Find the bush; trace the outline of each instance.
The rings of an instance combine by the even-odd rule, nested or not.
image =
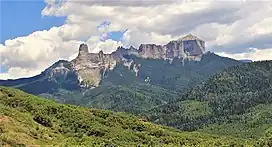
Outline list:
[[[52,127],[53,126],[50,118],[44,115],[35,115],[33,119],[33,120],[42,125],[46,127]]]

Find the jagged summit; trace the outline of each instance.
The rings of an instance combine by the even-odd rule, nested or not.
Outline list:
[[[166,45],[146,44],[141,44],[137,50],[137,52],[138,56],[143,58],[162,59],[169,59],[178,58],[191,59],[195,60],[195,59],[199,60],[204,53],[205,51],[205,42],[197,37],[192,35],[193,34],[188,34],[180,39],[171,41],[167,44]],[[130,49],[127,50],[131,50],[131,47]]]
[[[80,45],[79,48],[79,52],[78,56],[82,56],[90,54],[89,53],[87,44],[84,44],[84,43]]]
[[[182,41],[175,40],[171,41],[165,45],[147,44],[143,44],[137,48],[133,47],[125,48],[121,46],[116,49],[115,51],[110,54],[106,54],[102,51],[95,53],[88,52],[88,45],[84,43],[78,46],[78,56],[71,61],[61,60],[55,63],[40,74],[34,77],[15,80],[1,81],[0,79],[0,85],[13,86],[22,86],[21,88],[27,90],[32,93],[38,94],[50,92],[57,90],[58,88],[68,90],[79,90],[83,88],[87,88],[99,87],[103,81],[106,83],[116,82],[117,83],[124,83],[143,82],[150,81],[164,85],[163,81],[167,81],[170,79],[165,79],[169,73],[164,71],[170,71],[175,73],[171,76],[176,77],[175,72],[186,72],[186,65],[188,68],[190,64],[196,63],[191,61],[199,61],[201,66],[196,65],[195,69],[198,71],[203,71],[201,63],[208,64],[207,59],[212,60],[211,62],[217,64],[217,60],[220,61],[218,66],[225,66],[223,63],[225,59],[219,59],[214,56],[204,52],[205,47],[204,41],[198,39],[193,41],[194,38],[186,36],[185,38],[191,38],[191,40],[180,40]],[[180,83],[186,83],[190,79],[182,74],[182,79],[186,79],[186,81],[181,80],[174,84],[169,87],[174,87]],[[185,75],[192,76],[187,73]],[[198,81],[197,79],[192,81]]]
[[[126,58],[129,55],[134,55],[140,58],[171,60],[175,58],[178,58],[191,60],[195,60],[199,61],[204,53],[205,49],[205,42],[201,40],[194,36],[190,34],[180,40],[176,40],[172,41],[165,45],[147,44],[141,44],[138,49],[131,46],[130,48],[118,47],[115,51],[110,54],[104,54],[102,50],[97,53],[89,53],[88,49],[88,45],[84,43],[79,45],[79,51],[78,55],[75,59],[68,63],[62,64],[64,63],[59,64],[55,67],[50,70],[50,75],[51,79],[60,75],[67,75],[70,73],[74,73],[75,77],[77,77],[78,81],[82,87],[95,87],[99,86],[101,81],[103,78],[105,73],[114,69],[118,63],[122,64],[128,67],[128,69],[132,69],[136,76],[138,76],[138,72],[140,68],[140,64],[135,63],[132,61]]]
[[[138,49],[137,49],[133,47],[125,48],[121,46],[118,47],[115,51],[110,54],[104,54],[102,50],[98,53],[89,53],[87,44],[81,44],[79,47],[79,53],[77,58],[84,59],[85,59],[84,63],[85,61],[100,62],[106,55],[108,59],[118,60],[122,60],[123,57],[127,55],[135,55],[141,58],[160,59],[168,59],[179,58],[196,60],[200,60],[205,51],[205,42],[197,37],[191,34],[189,34],[177,40],[170,41],[169,43],[165,45],[147,44],[141,44]]]
[[[90,87],[94,86],[95,87],[99,86],[101,80],[103,76],[103,73],[102,75],[100,74],[106,71],[114,68],[116,64],[116,60],[114,59],[113,58],[111,54],[104,54],[102,50],[97,53],[89,53],[87,44],[81,44],[79,47],[79,53],[77,57],[70,62],[73,64],[73,70],[76,71],[77,76],[80,84],[83,87]]]
[[[109,54],[104,54],[102,50],[98,53],[89,53],[87,44],[81,44],[79,47],[79,52],[78,57],[71,61],[74,65],[76,70],[81,71],[91,70],[100,69],[97,71],[98,73],[103,69],[113,69],[117,63],[123,61],[127,55],[134,55],[141,58],[158,59],[167,59],[173,60],[171,59],[177,58],[193,60],[200,60],[205,51],[205,42],[196,37],[191,34],[189,34],[178,40],[170,41],[167,45],[145,44],[141,44],[138,49],[131,46],[130,48],[125,48],[121,46],[116,49],[117,50]]]
[[[137,63],[131,55],[135,56],[139,58],[143,58],[169,60],[171,64],[172,59],[176,58],[193,61],[200,61],[204,53],[205,47],[204,41],[200,40],[201,39],[194,40],[195,37],[186,36],[187,40],[177,41],[178,40],[171,41],[165,45],[147,44],[143,44],[138,48],[131,47],[125,48],[121,46],[115,51],[110,54],[106,54],[101,51],[97,53],[90,53],[88,50],[88,45],[84,43],[79,45],[78,54],[76,58],[71,61],[59,61],[44,71],[42,75],[46,76],[47,80],[50,84],[55,86],[68,84],[71,87],[66,87],[66,89],[74,89],[78,88],[78,86],[87,88],[94,87],[98,87],[105,76],[109,71],[113,71],[117,65],[123,65],[133,74],[138,77],[142,67],[141,63]],[[35,77],[39,79],[39,76]]]

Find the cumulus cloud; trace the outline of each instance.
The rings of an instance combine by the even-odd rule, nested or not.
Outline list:
[[[192,1],[160,1],[159,3],[155,3],[155,1],[138,1],[140,5],[133,0],[107,1],[78,1],[68,0],[54,8],[50,7],[46,7],[43,12],[44,15],[67,16],[70,23],[95,22],[99,23],[104,20],[108,20],[112,23],[107,29],[110,31],[123,30],[127,29],[132,30],[139,30],[143,34],[149,34],[144,36],[155,34],[159,36],[167,36],[164,38],[175,38],[180,37],[190,32],[195,34],[207,41],[208,48],[213,51],[222,51],[230,53],[244,52],[250,47],[265,48],[260,44],[255,43],[255,39],[261,37],[261,35],[271,35],[271,27],[272,9],[272,3],[267,1],[218,1],[212,0],[204,1],[200,0]],[[130,41],[133,42],[147,42],[154,39],[143,39],[139,33],[135,33],[135,36],[130,37],[137,41]],[[154,40],[153,44],[162,42]],[[236,44],[240,47],[235,48]],[[74,19],[71,19],[72,15]]]
[[[54,27],[47,31],[38,31],[24,37],[20,37],[10,40],[6,40],[4,45],[0,45],[1,62],[1,66],[8,68],[8,73],[3,74],[3,73],[0,74],[1,78],[7,78],[7,74],[10,75],[10,78],[15,78],[27,76],[32,76],[37,74],[55,62],[60,59],[69,59],[70,56],[77,53],[77,49],[81,41],[74,40],[64,41],[63,37],[60,34],[61,27]]]
[[[19,77],[30,77],[35,75],[40,74],[40,70],[39,69],[37,70],[36,68],[36,70],[24,68],[16,67],[12,67],[12,69],[11,67],[7,73],[0,73],[0,79],[15,79]]]
[[[104,41],[98,41],[101,39],[98,37],[93,37],[91,38],[86,42],[89,48],[89,51],[92,53],[98,53],[99,51],[103,51],[103,53],[108,54],[109,54],[116,50],[118,46],[122,46],[122,43],[119,41],[115,41],[111,39],[108,39]]]
[[[7,77],[17,78],[23,76],[28,76],[36,74],[44,69],[59,59],[66,59],[71,60],[77,55],[78,45],[84,40],[88,44],[90,52],[98,52],[101,50],[106,53],[112,52],[120,45],[137,47],[142,43],[166,44],[170,40],[177,39],[189,33],[196,35],[206,41],[207,49],[229,57],[238,59],[247,58],[255,60],[268,59],[272,59],[271,54],[272,42],[271,44],[272,30],[271,26],[272,20],[272,2],[266,1],[254,1],[246,0],[236,1],[196,0],[193,1],[187,0],[117,0],[113,1],[109,0],[46,0],[46,6],[41,13],[45,16],[50,16],[54,17],[65,16],[66,18],[65,24],[59,27],[54,27],[48,30],[34,32],[30,35],[7,40],[4,45],[0,45],[1,61],[1,66],[8,67],[9,71],[5,74],[0,74],[0,78]],[[123,37],[118,41],[113,40],[106,35],[113,31],[119,31],[124,32]],[[23,71],[20,73],[13,72],[19,69]],[[249,48],[257,48],[253,51]]]
[[[183,1],[181,0],[149,0],[113,0],[115,1],[109,0],[83,0],[79,1],[72,1],[73,3],[77,3],[90,5],[94,5],[111,6],[153,6],[165,4],[177,3]]]
[[[140,44],[155,44],[153,43],[160,44],[165,44],[169,42],[169,41],[175,39],[171,37],[171,35],[163,35],[153,32],[143,32],[140,30],[136,28],[130,28],[132,29],[128,29],[123,35],[122,40],[123,46],[129,48],[130,46],[134,46],[134,47],[138,48]],[[176,39],[178,38],[174,38]]]
[[[232,58],[239,60],[249,59],[253,61],[270,60],[272,59],[272,48],[268,49],[250,49],[250,51],[246,53],[240,53],[232,54],[221,52],[216,53],[221,56]]]

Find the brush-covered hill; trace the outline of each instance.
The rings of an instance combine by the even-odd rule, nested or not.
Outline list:
[[[226,136],[210,135],[205,133],[193,132],[183,132],[176,130],[173,128],[156,125],[134,116],[124,113],[118,113],[110,111],[87,108],[70,105],[60,104],[31,95],[18,90],[4,87],[0,87],[0,145],[22,146],[29,145],[76,146],[74,145],[87,146],[182,146],[180,145],[190,146],[249,146],[253,145],[254,141],[237,138],[233,138]]]
[[[264,61],[260,62],[247,63],[239,66],[231,67],[217,74],[202,84],[187,91],[180,99],[156,108],[148,112],[149,118],[156,123],[173,126],[182,130],[200,130],[203,132],[214,133],[222,135],[229,135],[246,138],[258,138],[264,135],[267,129],[272,128],[272,61]]]

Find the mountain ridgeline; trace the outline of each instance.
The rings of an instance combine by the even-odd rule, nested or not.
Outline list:
[[[122,65],[127,67],[128,71],[134,72],[135,77],[139,76],[139,71],[141,70],[141,66],[149,66],[138,63],[130,57],[137,57],[142,59],[151,60],[161,60],[166,61],[170,63],[175,59],[180,59],[183,63],[187,61],[197,61],[201,60],[201,58],[205,51],[205,42],[192,35],[188,35],[178,40],[172,41],[165,45],[145,44],[140,45],[139,49],[136,49],[133,47],[126,49],[122,47],[118,47],[117,50],[110,54],[105,54],[101,51],[98,53],[89,53],[87,44],[81,44],[79,48],[79,52],[77,57],[71,61],[67,61],[61,60],[57,62],[53,65],[44,71],[41,75],[30,78],[16,80],[0,81],[0,85],[26,87],[30,84],[33,85],[45,82],[46,83],[55,85],[51,88],[44,88],[44,91],[29,91],[27,92],[38,94],[46,92],[51,92],[51,90],[57,88],[54,86],[57,86],[62,89],[70,90],[72,89],[77,90],[77,88],[86,88],[97,87],[101,84],[104,77],[106,73],[115,69],[118,65]],[[24,88],[24,90],[28,90],[28,88]]]
[[[0,81],[0,85],[14,87],[29,93],[56,100],[61,103],[65,103],[88,106],[98,108],[107,109],[117,111],[123,111],[138,114],[142,112],[155,107],[159,105],[167,103],[180,97],[186,89],[196,86],[207,79],[212,75],[228,67],[241,64],[241,62],[228,58],[221,57],[211,52],[205,52],[205,42],[192,35],[188,35],[180,39],[172,41],[165,45],[145,44],[140,45],[139,50],[132,47],[127,49],[120,47],[114,52],[110,54],[105,54],[101,51],[98,53],[89,53],[87,44],[80,44],[78,56],[73,61],[67,61],[61,60],[57,62],[40,74],[31,78],[12,80],[6,80]]]

